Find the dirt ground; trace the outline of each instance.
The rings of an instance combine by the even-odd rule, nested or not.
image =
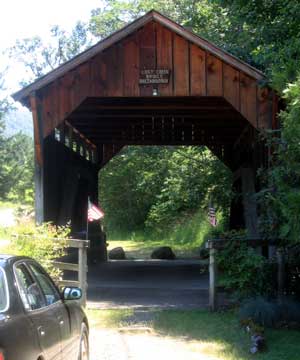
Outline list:
[[[164,337],[154,333],[150,328],[124,329],[104,329],[96,328],[91,330],[90,339],[90,347],[91,349],[90,360],[164,360],[169,358],[173,360],[213,360],[215,358],[200,354],[197,348],[199,345],[192,342],[189,342],[184,339],[181,340]]]

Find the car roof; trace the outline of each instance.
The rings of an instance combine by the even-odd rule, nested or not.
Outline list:
[[[30,260],[34,260],[30,258],[25,256],[20,256],[5,254],[0,254],[0,265],[4,265],[9,261],[15,262],[15,261],[23,259],[26,260],[24,259]]]

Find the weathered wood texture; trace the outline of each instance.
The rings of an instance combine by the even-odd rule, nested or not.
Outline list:
[[[52,130],[65,120],[81,104],[83,100],[89,97],[141,97],[153,95],[153,88],[157,89],[159,96],[207,96],[224,97],[254,128],[270,128],[274,122],[275,101],[272,92],[266,88],[260,88],[256,79],[236,68],[227,62],[183,37],[167,29],[160,24],[152,21],[136,31],[123,40],[112,45],[92,58],[73,69],[38,91],[41,103],[43,123],[43,137],[48,136]],[[141,69],[156,69],[170,69],[170,79],[168,84],[157,84],[139,85],[139,77]]]
[[[60,142],[55,140],[54,136],[49,136],[44,142],[45,155],[44,162],[44,172],[43,195],[44,199],[42,208],[43,210],[44,221],[51,221],[57,224],[63,225],[71,221],[73,232],[80,231],[86,227],[86,222],[87,200],[88,196],[97,200],[98,188],[98,167],[79,154],[74,152],[71,148]]]

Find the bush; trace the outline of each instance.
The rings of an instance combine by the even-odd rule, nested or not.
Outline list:
[[[258,325],[264,327],[287,327],[300,328],[300,303],[288,298],[284,299],[281,303],[276,303],[278,302],[268,300],[261,297],[256,298],[248,299],[241,305],[239,313],[239,318],[242,325],[248,326],[252,324]]]
[[[233,290],[239,298],[244,298],[261,295],[266,295],[271,293],[275,286],[274,282],[272,265],[268,263],[267,259],[258,253],[252,248],[247,245],[245,240],[238,237],[237,232],[233,232],[226,234],[228,242],[224,249],[218,252],[217,257],[218,266],[221,272],[220,283],[226,289]]]
[[[295,322],[299,324],[300,326],[300,303],[292,299],[287,299],[283,300],[279,307],[281,321],[288,323]]]
[[[10,239],[11,242],[9,251],[14,254],[17,255],[27,256],[33,258],[41,264],[50,274],[52,276],[57,278],[60,274],[60,272],[52,266],[51,260],[62,256],[65,252],[66,245],[63,240],[58,242],[53,241],[53,238],[59,238],[64,239],[69,235],[70,231],[69,226],[55,226],[50,223],[45,223],[38,226],[31,222],[18,225],[11,230]]]
[[[274,327],[276,323],[280,322],[280,313],[279,309],[278,304],[267,300],[261,297],[256,297],[258,298],[253,298],[245,301],[241,306],[239,313],[240,323],[244,324],[253,322],[254,323],[264,327]]]

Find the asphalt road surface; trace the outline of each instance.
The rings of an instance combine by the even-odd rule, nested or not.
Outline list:
[[[177,260],[167,261],[145,260],[126,260],[124,261],[110,261],[106,263],[89,266],[88,281],[88,307],[105,308],[163,308],[167,309],[174,308],[181,308],[187,309],[192,308],[207,307],[208,303],[208,274],[202,270],[205,268],[199,261],[191,260]]]

